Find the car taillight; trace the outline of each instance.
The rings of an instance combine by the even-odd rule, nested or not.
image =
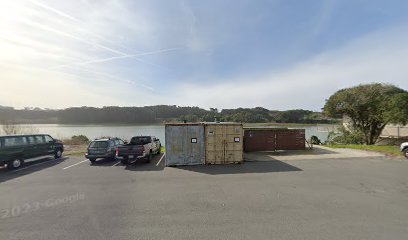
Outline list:
[[[116,155],[118,155],[119,151],[117,147],[116,151]]]

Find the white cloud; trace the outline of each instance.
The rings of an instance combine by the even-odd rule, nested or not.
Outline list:
[[[161,89],[151,85],[151,81],[162,82],[168,80],[164,72],[157,81],[155,73],[165,68],[145,56],[148,51],[163,54],[163,49],[186,46],[188,57],[202,57],[202,53],[210,53],[214,47],[230,41],[229,27],[236,24],[219,24],[212,18],[202,19],[205,12],[194,9],[186,1],[176,2],[162,2],[167,6],[158,8],[151,7],[149,2],[110,0],[102,1],[50,1],[40,0],[30,1],[0,1],[0,104],[18,107],[31,106],[61,108],[72,106],[138,105],[169,104],[224,108],[261,106],[276,109],[304,108],[317,110],[323,106],[325,99],[338,89],[362,83],[375,82],[389,82],[408,89],[406,60],[408,56],[408,34],[405,26],[376,32],[352,41],[348,44],[332,51],[325,52],[282,71],[251,73],[230,78],[218,78],[214,81],[193,84],[189,79],[182,79]],[[331,14],[323,14],[311,34],[312,38],[323,33]],[[199,77],[211,75],[211,72],[199,72]],[[328,4],[322,9],[332,9],[334,5]],[[237,21],[233,17],[227,21]],[[138,6],[128,7],[133,4]]]
[[[291,68],[280,72],[269,72],[226,79],[219,79],[213,84],[184,84],[170,94],[169,98],[181,105],[197,105],[207,107],[229,108],[262,106],[272,109],[289,109],[300,108],[318,110],[323,107],[325,99],[341,88],[348,87],[363,83],[380,82],[391,83],[408,90],[408,68],[406,64],[408,57],[408,36],[405,26],[388,30],[383,30],[361,37],[338,49],[322,53]]]
[[[157,23],[142,6],[136,10],[127,8],[122,1],[71,1],[17,0],[0,2],[0,105],[8,105],[17,107],[32,106],[61,108],[71,106],[90,105],[94,106],[115,105],[140,105],[149,102],[139,99],[149,99],[153,97],[154,92],[143,73],[137,73],[129,79],[129,74],[121,73],[115,64],[107,65],[109,60],[132,58],[144,66],[148,65],[156,67],[160,66],[142,58],[152,54],[162,54],[176,49],[159,47],[155,48],[153,31]],[[137,48],[133,47],[129,43],[136,44]],[[139,66],[130,66],[135,69]]]

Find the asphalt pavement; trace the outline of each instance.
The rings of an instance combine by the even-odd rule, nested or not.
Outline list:
[[[164,160],[159,162],[162,156],[156,156],[151,163],[139,162],[131,166],[124,166],[116,161],[100,161],[92,164],[82,157],[67,157],[57,160],[41,160],[16,171],[0,170],[0,239],[85,239],[116,239],[260,239],[371,239],[408,239],[408,161],[380,156],[370,156],[318,159],[310,157],[304,159],[278,160],[281,155],[262,159],[259,154],[245,157],[252,161],[240,165],[208,166],[164,167]]]

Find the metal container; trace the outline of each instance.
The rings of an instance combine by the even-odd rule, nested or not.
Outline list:
[[[288,150],[300,150],[305,149],[305,129],[296,129],[278,128],[256,127],[250,128],[244,128],[244,152],[265,151]]]
[[[165,124],[165,143],[166,153],[165,165],[168,166],[193,165],[199,165],[205,163],[205,146],[204,129],[204,125],[200,123],[185,123],[181,124]]]
[[[287,129],[284,131],[278,131],[276,134],[276,150],[304,150],[305,148],[305,129]]]
[[[240,163],[243,161],[243,129],[242,124],[238,123],[205,123],[206,158],[206,164],[217,164]]]

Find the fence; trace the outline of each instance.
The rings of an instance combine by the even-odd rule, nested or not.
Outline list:
[[[380,136],[380,137],[385,138],[407,138],[408,136],[408,126],[399,126],[387,125],[382,132]]]

